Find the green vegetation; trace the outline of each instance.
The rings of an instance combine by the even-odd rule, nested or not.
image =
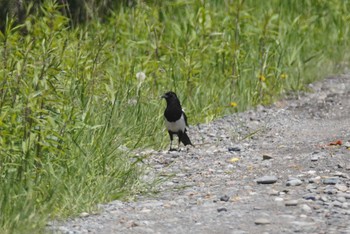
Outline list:
[[[21,24],[14,24],[14,19],[8,18],[3,31],[0,35],[0,203],[0,233],[7,233],[40,230],[48,219],[65,217],[93,209],[96,203],[127,197],[146,188],[140,179],[142,169],[131,151],[137,148],[164,148],[169,141],[163,127],[162,114],[165,104],[159,98],[165,91],[172,90],[177,92],[185,107],[191,124],[209,121],[215,118],[260,104],[269,104],[287,92],[301,90],[308,83],[346,66],[349,34],[350,1],[322,0],[282,1],[229,1],[177,0],[173,1],[140,1],[131,6],[120,5],[103,17],[97,13],[90,21],[72,27],[61,6],[47,0],[38,11],[32,11]],[[144,72],[147,76],[143,81],[135,77],[138,72]]]

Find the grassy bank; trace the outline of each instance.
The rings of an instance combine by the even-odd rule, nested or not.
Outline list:
[[[287,92],[303,89],[304,85],[342,68],[349,50],[349,1],[227,1],[177,1],[141,2],[132,7],[120,7],[103,20],[95,19],[86,24],[73,27],[58,5],[51,2],[44,4],[39,13],[28,16],[23,24],[14,26],[8,18],[6,29],[0,36],[0,159],[0,233],[40,230],[48,219],[64,217],[93,209],[95,203],[127,197],[145,188],[140,180],[141,168],[127,149],[144,148],[164,148],[169,141],[163,128],[162,115],[165,104],[159,98],[164,91],[172,90],[178,93],[188,114],[190,124],[209,121],[222,115],[244,110],[255,105],[271,103]],[[135,77],[138,72],[145,72],[145,80]]]

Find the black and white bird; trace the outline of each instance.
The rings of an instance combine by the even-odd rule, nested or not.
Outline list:
[[[186,132],[186,127],[188,126],[187,119],[187,118],[182,108],[179,100],[177,96],[174,92],[170,91],[161,96],[167,101],[167,106],[164,113],[166,127],[170,137],[171,142],[170,145],[170,151],[175,150],[172,148],[173,136],[174,134],[177,135],[179,140],[178,145],[180,148],[180,142],[182,142],[185,146],[188,145],[193,145],[190,140]]]

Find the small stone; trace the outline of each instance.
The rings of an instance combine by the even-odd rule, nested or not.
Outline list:
[[[223,212],[223,211],[227,212],[227,209],[225,208],[218,208],[217,211],[219,212]]]
[[[302,181],[299,179],[293,178],[289,180],[288,180],[286,184],[286,186],[298,186],[302,184]]]
[[[89,216],[89,213],[85,212],[82,212],[80,215],[80,217],[85,217]]]
[[[298,200],[290,200],[285,202],[285,206],[297,206],[298,204]]]
[[[269,195],[272,196],[278,196],[279,195],[279,191],[275,190],[271,190],[270,192],[269,190]]]
[[[230,197],[226,195],[225,195],[221,197],[220,196],[220,201],[222,201],[226,202],[230,200]]]
[[[346,185],[342,184],[336,184],[334,187],[338,190],[342,192],[343,192],[347,191],[348,187]]]
[[[259,178],[255,181],[259,184],[271,184],[276,183],[277,179],[278,180],[276,176],[264,176]]]
[[[327,202],[328,200],[329,199],[325,196],[321,196],[319,200],[324,201],[322,202]]]
[[[338,196],[336,200],[342,203],[346,202],[346,198],[341,196],[339,196],[339,198]]]
[[[145,213],[149,213],[153,210],[150,209],[144,208],[139,212]]]
[[[273,158],[272,156],[268,154],[264,154],[263,156],[263,160],[269,160]]]
[[[311,230],[311,229],[314,225],[314,223],[308,222],[298,221],[294,221],[290,223],[297,229],[293,232],[299,232],[300,234],[301,230],[309,230],[308,234]]]
[[[315,189],[316,191],[318,187],[314,184],[308,184],[306,187],[307,190],[311,192],[315,191]]]
[[[242,150],[238,147],[228,147],[228,151],[231,152],[239,152]]]
[[[342,208],[344,209],[348,209],[349,207],[349,203],[345,202],[342,204]]]
[[[318,155],[312,155],[311,158],[312,163],[313,162],[318,161],[319,157]]]
[[[315,194],[309,193],[311,194],[307,194],[302,197],[306,200],[310,200],[315,201],[317,199]]]
[[[309,183],[319,183],[319,182],[321,179],[321,177],[319,176],[315,177],[309,179]]]
[[[332,205],[335,207],[342,207],[342,203],[338,201],[334,201],[333,203],[332,201]]]
[[[270,224],[270,220],[269,220],[265,218],[259,218],[257,219],[253,222],[257,225],[265,225]]]
[[[312,175],[316,173],[316,171],[314,170],[310,170],[306,173]]]
[[[312,208],[305,204],[304,203],[301,207],[301,209],[307,213],[312,213]]]
[[[338,191],[334,188],[325,188],[324,191],[324,193],[330,195],[338,193],[336,192]]]
[[[344,197],[346,199],[350,199],[350,193],[339,192],[337,195],[339,197]]]
[[[348,174],[340,172],[337,172],[333,173],[333,176],[336,176],[342,178],[349,178]]]
[[[330,185],[334,185],[338,183],[339,179],[340,178],[332,177],[328,177],[330,178],[326,178],[323,180],[323,184]]]
[[[280,202],[284,201],[284,199],[280,197],[277,197],[276,196],[275,201]]]
[[[344,147],[347,147],[345,148],[350,149],[350,141],[346,141],[348,142],[344,142]]]
[[[325,154],[321,152],[322,153],[318,152],[313,152],[311,155],[311,161],[314,162],[318,161],[320,157],[325,155]]]

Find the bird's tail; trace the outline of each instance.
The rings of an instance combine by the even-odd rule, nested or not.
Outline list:
[[[186,132],[185,132],[181,134],[181,137],[179,137],[180,141],[186,146],[187,145],[193,145],[190,140]]]

